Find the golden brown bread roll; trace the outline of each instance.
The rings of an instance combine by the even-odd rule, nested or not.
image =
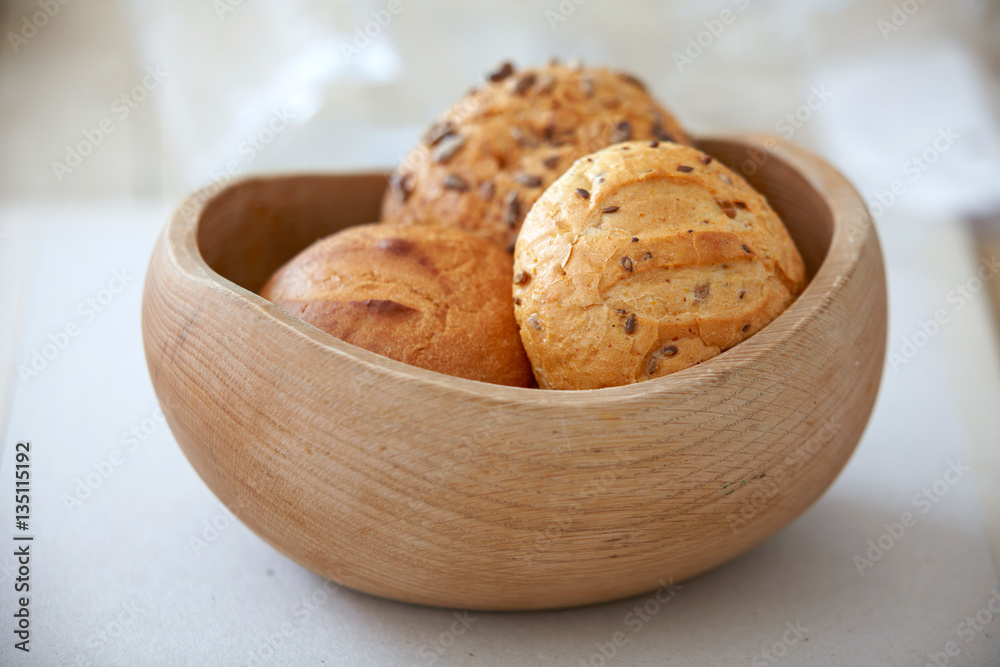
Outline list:
[[[516,73],[508,63],[489,76],[489,82],[446,110],[393,176],[383,202],[382,217],[384,221],[408,224],[437,224],[464,229],[492,240],[510,252],[525,214],[545,189],[578,158],[608,145],[632,139],[654,139],[689,143],[689,139],[674,118],[650,96],[641,82],[629,75],[602,68],[585,68],[555,64]]]
[[[351,227],[313,243],[275,273],[261,291],[261,295],[292,314],[346,342],[411,365],[469,379],[514,386],[533,386],[532,375],[513,316],[510,292],[513,259],[495,244],[456,229],[371,224]]]
[[[663,142],[634,142],[616,145],[579,160],[543,194],[528,215],[515,246],[514,311],[540,388],[583,389],[623,385],[665,375],[702,362],[746,339],[778,316],[805,286],[804,264],[783,223],[761,195],[735,173],[695,148]]]

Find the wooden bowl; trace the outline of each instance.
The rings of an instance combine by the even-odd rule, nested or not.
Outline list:
[[[786,525],[816,500],[841,470],[862,434],[879,386],[886,341],[886,292],[880,247],[862,200],[840,174],[809,153],[769,136],[738,136],[702,140],[701,148],[746,175],[782,216],[804,257],[812,281],[797,301],[763,331],[708,362],[672,375],[629,386],[586,391],[551,391],[505,387],[451,377],[403,364],[344,343],[288,314],[255,294],[273,270],[314,240],[349,225],[376,220],[385,174],[291,176],[243,180],[216,193],[198,192],[175,214],[156,246],[145,284],[142,324],[148,367],[168,424],[188,459],[219,499],[266,541],[308,569],[357,590],[408,602],[461,608],[515,610],[567,607],[629,596],[695,575],[739,555]]]

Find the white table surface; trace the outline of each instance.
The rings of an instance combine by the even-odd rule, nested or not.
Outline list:
[[[145,442],[126,444],[122,436],[155,415],[156,403],[145,367],[139,325],[142,276],[155,239],[167,213],[162,207],[108,203],[77,207],[34,205],[0,207],[0,228],[35,229],[32,243],[0,245],[0,260],[19,254],[28,267],[15,363],[26,363],[51,334],[75,320],[82,329],[37,378],[12,380],[12,400],[0,467],[0,607],[0,665],[304,664],[349,665],[857,665],[922,665],[953,640],[960,652],[949,665],[1000,665],[1000,617],[975,632],[960,634],[962,620],[986,607],[998,582],[987,525],[996,525],[996,502],[982,490],[997,487],[997,435],[1000,431],[1000,364],[983,291],[958,312],[946,294],[975,271],[975,254],[960,227],[926,224],[910,215],[880,220],[889,273],[892,352],[940,307],[953,318],[908,364],[886,372],[873,418],[854,456],[832,488],[806,514],[772,539],[719,568],[684,583],[674,598],[640,623],[630,613],[650,595],[576,610],[537,613],[469,613],[463,626],[452,611],[400,604],[336,587],[288,560],[229,515],[192,470],[166,427],[158,423]],[[32,441],[31,653],[12,649],[13,509],[7,498],[13,483],[13,443]],[[862,577],[854,560],[907,510],[917,520]],[[104,288],[116,270],[137,277],[89,323],[77,306]],[[945,476],[952,461],[971,467],[925,514],[912,498]],[[118,450],[120,463],[81,504],[68,508],[65,500]],[[804,628],[801,642],[788,632],[787,622]],[[608,659],[611,643],[619,631],[626,638]],[[206,533],[206,522],[222,529]],[[194,549],[192,537],[206,540]]]

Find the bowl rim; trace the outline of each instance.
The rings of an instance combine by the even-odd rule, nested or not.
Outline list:
[[[596,389],[550,390],[505,386],[448,375],[404,363],[347,343],[292,315],[257,294],[229,280],[211,268],[201,254],[198,242],[198,227],[204,214],[224,193],[257,181],[303,177],[386,174],[380,171],[263,174],[242,178],[222,186],[209,185],[190,194],[172,216],[164,233],[169,255],[188,278],[214,290],[220,290],[256,309],[262,317],[365,370],[388,373],[407,380],[461,394],[473,400],[500,400],[511,403],[528,401],[556,406],[601,406],[652,394],[677,395],[712,386],[784,345],[826,309],[856,265],[863,247],[875,230],[863,199],[842,174],[817,156],[783,139],[762,133],[731,133],[696,137],[696,142],[726,142],[745,145],[785,164],[802,177],[824,201],[831,214],[833,232],[824,259],[799,297],[773,321],[743,342],[702,363],[663,377],[626,385]],[[848,214],[857,212],[861,234],[848,233]]]

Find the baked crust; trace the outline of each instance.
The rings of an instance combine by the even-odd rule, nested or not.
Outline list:
[[[736,173],[692,147],[663,142],[628,142],[580,159],[541,196],[526,218],[515,248],[515,315],[540,388],[583,389],[623,385],[666,375],[705,361],[756,333],[781,313],[805,287],[804,264],[786,228],[764,198]]]
[[[510,290],[512,258],[493,243],[459,230],[443,228],[373,224],[351,227],[313,243],[275,273],[261,291],[261,295],[292,314],[346,342],[411,365],[469,379],[514,386],[533,386],[533,380],[512,313]]]
[[[606,69],[552,64],[544,67],[516,72],[507,64],[488,77],[488,82],[455,104],[438,119],[392,177],[382,205],[382,220],[404,224],[434,224],[459,228],[487,237],[511,253],[522,219],[542,192],[578,158],[617,142],[633,139],[653,139],[691,143],[687,135],[669,112],[659,105],[636,77]]]

